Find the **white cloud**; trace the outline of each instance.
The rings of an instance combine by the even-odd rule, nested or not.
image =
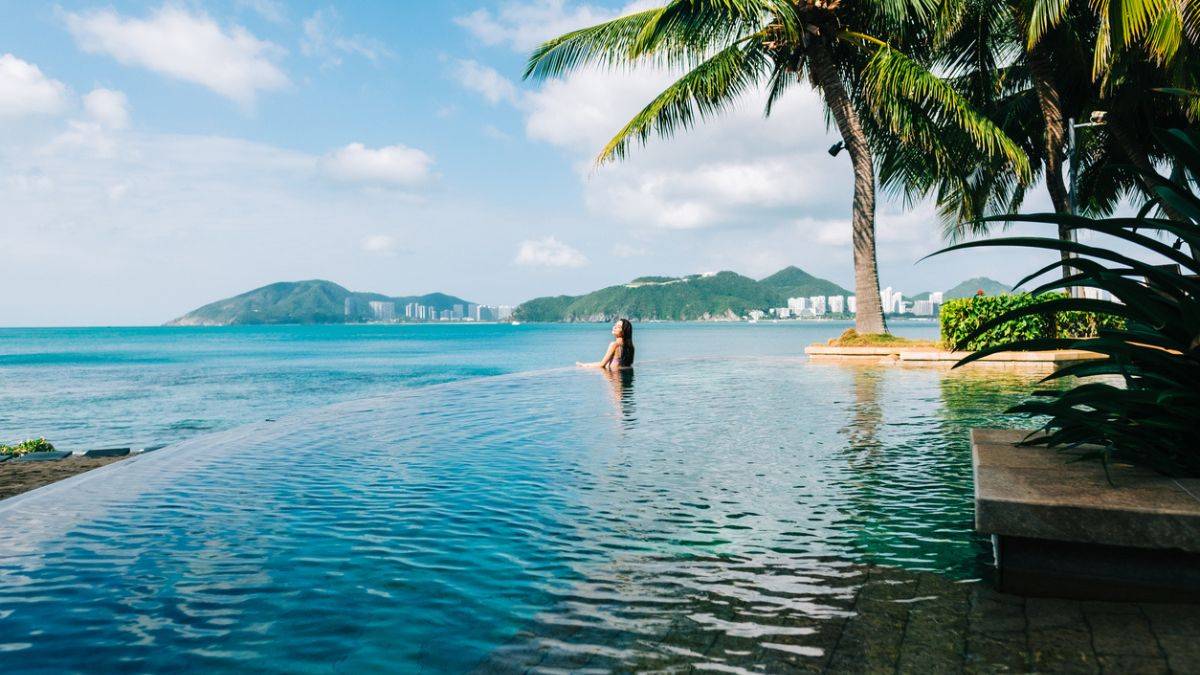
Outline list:
[[[519,101],[518,90],[514,84],[494,69],[473,60],[459,60],[456,66],[455,75],[459,83],[465,88],[480,94],[492,105],[504,102],[515,104]]]
[[[272,23],[279,24],[286,24],[288,21],[285,9],[281,0],[238,0],[236,4],[240,8],[247,9],[254,12],[264,19]]]
[[[519,246],[514,262],[519,265],[535,267],[576,268],[584,266],[588,263],[586,256],[578,250],[560,241],[555,236],[549,236],[541,239],[523,241]]]
[[[102,126],[113,129],[121,129],[127,127],[129,122],[129,106],[127,98],[123,92],[102,88],[96,88],[83,97],[83,107],[89,117]]]
[[[206,14],[193,13],[182,7],[165,5],[145,18],[124,17],[111,9],[65,14],[66,25],[80,48],[90,53],[108,54],[122,64],[143,67],[167,76],[200,85],[244,105],[251,105],[259,92],[283,88],[289,84],[289,79],[275,62],[284,51],[274,44],[257,38],[240,25],[224,28]]]
[[[326,65],[335,66],[341,64],[343,55],[357,55],[374,62],[392,55],[391,51],[380,41],[363,35],[343,36],[337,32],[336,26],[339,21],[339,14],[332,8],[318,10],[302,22],[304,37],[301,43],[301,50],[305,55],[322,58]]]
[[[17,57],[10,53],[0,55],[0,118],[39,114],[58,114],[66,108],[68,97],[67,87],[59,81],[46,77],[38,67]]]
[[[421,150],[397,144],[376,149],[369,148],[360,143],[352,143],[327,155],[322,162],[324,171],[334,179],[346,182],[398,187],[416,187],[431,180],[434,158]]]
[[[569,4],[564,0],[535,0],[531,2],[509,2],[495,12],[483,8],[454,19],[455,23],[469,31],[476,38],[489,45],[504,44],[517,51],[526,52],[548,39],[580,27],[597,23],[636,11],[662,5],[661,0],[638,0],[616,11],[587,4]]]
[[[400,245],[399,239],[392,235],[378,234],[374,234],[363,238],[361,245],[362,250],[368,253],[386,256],[393,256],[398,252]]]

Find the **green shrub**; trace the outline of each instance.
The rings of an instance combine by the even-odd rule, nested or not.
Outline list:
[[[1013,310],[1038,304],[1048,298],[1038,298],[1026,293],[979,296],[948,301],[941,307],[940,320],[942,342],[950,349],[980,350],[995,345],[1021,340],[1031,340],[1049,336],[1052,326],[1045,316],[1038,314],[1031,314],[1003,324],[977,335],[972,335],[984,324]]]
[[[971,337],[984,324],[1012,311],[1068,297],[1065,293],[1046,293],[1035,296],[1028,293],[1015,293],[950,300],[942,306],[940,318],[942,342],[951,349],[979,350],[1017,341],[1059,337],[1087,338],[1097,336],[1100,328],[1120,329],[1124,327],[1124,320],[1113,315],[1082,311],[1069,311],[1029,314],[987,330],[977,336]]]
[[[55,449],[53,445],[44,438],[30,439],[14,445],[0,445],[0,454],[9,455],[22,455],[35,452],[49,452]]]

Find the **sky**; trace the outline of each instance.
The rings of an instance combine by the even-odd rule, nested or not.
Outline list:
[[[653,140],[620,163],[596,166],[596,152],[675,75],[661,70],[587,71],[544,82],[522,82],[524,60],[541,40],[656,3],[555,0],[403,2],[286,2],[282,0],[62,1],[58,4],[0,0],[0,326],[159,324],[203,304],[280,280],[329,279],[354,290],[403,295],[441,291],[478,303],[514,305],[535,296],[583,293],[638,277],[731,270],[759,278],[791,264],[852,289],[849,217],[852,179],[849,157],[825,152],[835,141],[815,92],[796,86],[765,119],[762,92],[751,93],[726,114],[668,140]],[[915,263],[941,245],[941,227],[930,206],[882,199],[876,221],[882,284],[910,293],[945,289],[971,276],[989,276],[1010,284],[1032,267],[1024,254],[974,252]]]

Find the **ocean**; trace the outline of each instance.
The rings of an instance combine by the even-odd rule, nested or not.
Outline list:
[[[427,385],[518,372],[552,369],[599,359],[610,338],[608,324],[447,324],[205,327],[0,328],[0,443],[44,436],[61,449],[159,445],[339,402]],[[834,337],[852,325],[848,322],[791,322],[770,323],[643,323],[634,329],[639,362],[703,358],[802,356],[804,346]],[[925,322],[893,322],[892,329],[901,336],[935,338],[936,324]]]

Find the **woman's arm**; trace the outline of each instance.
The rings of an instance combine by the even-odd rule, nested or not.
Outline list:
[[[583,367],[588,367],[607,368],[614,357],[619,346],[618,341],[613,341],[609,346],[601,361],[592,363],[577,362],[576,366]]]

